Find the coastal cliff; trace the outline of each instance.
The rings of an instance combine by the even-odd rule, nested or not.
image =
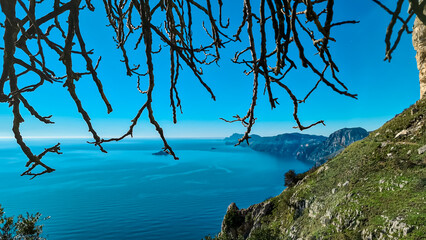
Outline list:
[[[335,156],[339,153],[346,147],[351,144],[368,136],[368,133],[365,129],[357,127],[359,128],[344,128],[332,133],[329,137],[297,133],[288,133],[270,137],[263,137],[256,135],[251,135],[249,140],[250,144],[242,143],[241,146],[250,148],[256,151],[265,152],[280,156],[284,158],[288,158],[314,162],[318,165],[323,163],[329,159]],[[224,139],[225,144],[232,145],[238,142],[238,139],[242,137],[242,134],[234,134],[229,137]]]
[[[341,152],[345,148],[351,144],[359,140],[363,139],[369,135],[365,129],[359,127],[357,128],[344,128],[337,131],[333,133],[324,141],[315,148],[306,156],[305,160],[316,162],[321,164],[334,157]]]
[[[423,99],[400,114],[364,139],[353,143],[336,156],[305,177],[294,186],[286,188],[280,195],[241,210],[233,203],[229,206],[223,221],[221,232],[215,239],[249,239],[253,240],[270,239],[423,239],[426,234],[426,194],[425,190],[426,180],[426,99]]]

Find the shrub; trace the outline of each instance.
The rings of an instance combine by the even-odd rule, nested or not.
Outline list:
[[[303,179],[308,175],[318,169],[319,166],[313,166],[311,169],[303,173],[297,174],[296,174],[294,170],[290,170],[284,174],[284,186],[288,187],[292,187],[296,185],[297,183]]]
[[[38,224],[40,220],[42,215],[40,213],[36,213],[35,215],[27,213],[26,218],[22,215],[18,216],[16,222],[13,216],[11,217],[6,217],[4,213],[4,209],[0,207],[0,239],[3,240],[17,239],[24,240],[41,240],[45,239],[41,237],[43,225]]]
[[[266,228],[260,228],[256,229],[252,232],[250,237],[249,240],[275,240],[280,239],[278,232],[274,229]]]
[[[288,187],[292,187],[298,182],[296,178],[297,175],[296,174],[294,170],[290,170],[284,174],[284,186]]]

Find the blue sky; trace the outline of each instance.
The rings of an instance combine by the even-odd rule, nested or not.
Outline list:
[[[345,127],[363,127],[370,131],[375,129],[413,103],[419,98],[418,72],[416,67],[415,54],[411,41],[411,35],[404,35],[390,63],[383,61],[385,48],[384,39],[390,16],[369,0],[336,1],[335,21],[348,20],[360,20],[359,24],[336,27],[331,35],[338,41],[331,44],[333,56],[340,69],[339,77],[348,87],[350,92],[359,94],[358,101],[333,92],[322,84],[306,103],[300,106],[299,115],[303,124],[307,125],[318,120],[325,120],[326,126],[319,125],[303,133],[327,135],[336,130]],[[178,123],[173,125],[169,97],[169,66],[167,54],[156,55],[155,63],[156,85],[154,96],[154,114],[165,131],[166,138],[185,138],[189,137],[206,138],[224,137],[236,132],[241,132],[245,130],[239,123],[229,124],[218,119],[221,117],[229,119],[236,114],[244,115],[249,107],[252,91],[252,76],[244,76],[242,67],[232,64],[230,60],[236,51],[245,48],[241,45],[229,44],[222,52],[222,58],[218,65],[204,67],[204,79],[215,93],[217,100],[213,101],[195,77],[188,70],[182,74],[177,86],[182,100],[183,114],[178,116]],[[78,93],[98,132],[102,137],[122,135],[127,130],[131,120],[145,100],[145,96],[141,95],[136,88],[136,77],[126,77],[123,64],[119,61],[122,57],[112,41],[113,30],[106,27],[107,21],[101,1],[95,1],[96,12],[83,11],[80,22],[91,22],[82,26],[88,49],[95,48],[95,57],[101,55],[103,59],[98,72],[114,111],[108,115],[92,80],[88,77],[83,78],[76,84]],[[43,115],[53,115],[52,119],[56,124],[46,126],[30,116],[26,111],[22,110],[25,120],[21,133],[28,137],[71,137],[90,136],[87,129],[68,93],[62,84],[46,84],[35,93],[30,93],[25,95],[33,106]],[[274,93],[279,99],[280,105],[272,111],[269,105],[267,96],[261,95],[256,112],[257,121],[252,132],[261,135],[274,135],[287,132],[294,132],[293,106],[288,96],[277,88]],[[290,75],[286,81],[299,98],[305,95],[315,83],[316,79],[301,67]],[[241,21],[242,3],[238,1],[224,1],[224,15],[231,17],[230,36]],[[0,137],[11,137],[12,117],[10,108],[3,103],[0,107]],[[155,130],[144,114],[135,131],[135,137],[157,137]],[[63,73],[64,69],[56,63],[58,57],[52,54],[49,58],[49,65]],[[143,47],[131,56],[144,64]],[[5,21],[2,14],[0,21]],[[194,19],[196,24],[201,22]]]

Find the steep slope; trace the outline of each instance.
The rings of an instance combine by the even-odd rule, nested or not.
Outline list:
[[[359,127],[357,128],[344,128],[337,131],[333,133],[323,142],[318,146],[308,155],[307,154],[306,160],[316,162],[321,164],[330,159],[334,157],[338,154],[345,148],[351,144],[368,136],[368,132],[364,129]]]
[[[368,137],[349,146],[341,153],[321,166],[294,186],[286,189],[278,196],[245,209],[239,210],[234,203],[230,205],[222,223],[222,231],[217,239],[253,239],[257,240],[266,239],[423,239],[426,235],[426,194],[425,190],[426,178],[426,99],[423,99],[387,123],[379,129],[371,133]]]

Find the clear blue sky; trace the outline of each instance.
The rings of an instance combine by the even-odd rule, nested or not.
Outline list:
[[[334,131],[343,127],[363,127],[370,131],[375,129],[413,103],[419,98],[418,72],[416,67],[415,54],[411,41],[411,35],[404,35],[391,63],[384,62],[384,37],[390,16],[369,0],[355,0],[351,1],[336,1],[335,21],[348,20],[360,20],[359,24],[336,27],[331,35],[338,41],[331,44],[334,58],[340,69],[340,79],[344,81],[352,93],[359,94],[359,101],[336,94],[322,84],[306,103],[300,106],[300,120],[307,125],[318,120],[325,120],[326,126],[319,125],[303,132],[307,133],[327,135]],[[224,137],[236,132],[241,132],[245,130],[239,123],[229,124],[218,119],[222,117],[230,119],[235,114],[244,115],[249,107],[252,91],[252,76],[247,77],[243,73],[244,68],[230,63],[235,51],[244,47],[233,44],[224,48],[219,66],[213,65],[204,68],[204,79],[213,90],[218,100],[214,102],[192,74],[188,72],[183,73],[178,84],[183,106],[184,115],[178,115],[178,123],[173,125],[169,97],[169,63],[167,55],[156,55],[155,63],[156,85],[154,96],[154,113],[165,131],[166,137],[174,138],[185,137]],[[106,94],[115,110],[108,115],[91,79],[86,77],[77,82],[77,92],[93,121],[94,126],[102,136],[118,136],[127,131],[130,122],[146,98],[136,90],[136,77],[126,77],[120,54],[112,40],[113,30],[106,27],[107,21],[101,1],[95,1],[96,12],[83,11],[80,22],[91,22],[82,26],[87,46],[95,49],[95,57],[101,55],[103,59],[99,68],[99,76],[103,83]],[[53,137],[65,136],[69,137],[90,136],[86,126],[65,88],[60,84],[46,84],[36,92],[25,95],[33,106],[43,115],[53,115],[52,119],[56,124],[47,126],[39,122],[22,109],[25,120],[21,131],[24,136]],[[272,135],[288,132],[294,132],[295,123],[292,117],[293,106],[288,96],[277,89],[273,92],[279,99],[280,104],[277,109],[271,111],[267,96],[261,95],[256,111],[257,121],[252,132],[261,135]],[[306,72],[300,66],[298,70],[292,73],[286,81],[292,87],[299,98],[305,95],[315,83],[317,78]],[[230,17],[232,31],[241,21],[242,1],[224,1],[224,15]],[[12,118],[11,109],[3,103],[0,107],[0,137],[11,137]],[[156,133],[145,114],[135,130],[135,137],[157,137]],[[64,69],[56,63],[57,55],[51,55],[49,65],[64,73]],[[132,56],[143,55],[143,47]],[[144,63],[144,59],[140,57],[140,62]],[[0,21],[4,21],[3,14]]]

